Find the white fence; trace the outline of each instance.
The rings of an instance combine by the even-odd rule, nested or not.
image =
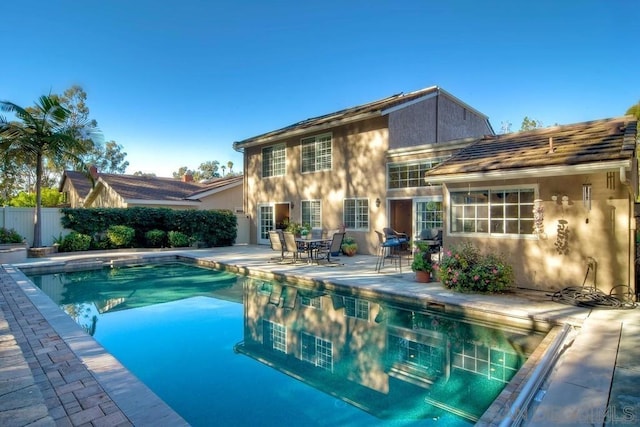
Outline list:
[[[34,218],[35,208],[2,207],[0,210],[0,227],[8,229],[13,229],[18,233],[25,238],[30,247],[33,243],[34,233]],[[60,219],[63,216],[58,208],[42,208],[40,221],[42,228],[42,246],[50,246],[54,243],[54,239],[56,239],[67,234],[71,231],[62,227]]]
[[[32,246],[34,234],[34,216],[35,208],[0,207],[0,227],[8,229],[13,229],[26,239],[29,246]],[[42,208],[41,220],[42,230],[42,246],[51,246],[54,242],[54,240],[71,232],[71,230],[63,228],[61,224],[61,220],[62,214],[58,208]],[[237,215],[238,221],[238,231],[236,244],[247,244],[249,241],[249,221],[245,216]]]

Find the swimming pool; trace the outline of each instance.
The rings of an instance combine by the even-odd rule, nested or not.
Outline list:
[[[281,425],[285,423],[313,425],[469,425],[481,415],[543,337],[526,331],[494,328],[468,321],[459,321],[438,310],[420,310],[387,300],[363,299],[355,295],[238,276],[225,272],[176,263],[35,276],[29,277],[106,348],[192,425]]]

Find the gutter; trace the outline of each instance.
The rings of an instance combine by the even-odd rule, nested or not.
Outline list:
[[[564,176],[609,171],[619,169],[622,177],[622,170],[626,175],[626,169],[631,167],[631,160],[620,160],[618,161],[603,162],[569,166],[565,165],[552,166],[540,168],[533,167],[514,170],[510,171],[500,170],[461,173],[446,175],[432,176],[426,175],[424,179],[428,183],[436,184],[447,183],[458,183],[480,180],[503,179],[534,178],[539,178],[551,176]]]

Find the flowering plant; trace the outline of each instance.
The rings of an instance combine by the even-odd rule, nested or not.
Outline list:
[[[463,292],[502,292],[514,285],[514,275],[512,267],[506,263],[503,257],[495,254],[481,255],[478,249],[469,243],[464,243],[445,252],[437,270],[438,277],[441,283],[448,288]]]

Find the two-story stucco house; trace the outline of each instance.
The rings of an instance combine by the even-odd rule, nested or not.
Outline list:
[[[317,229],[335,229],[344,225],[348,234],[356,239],[361,253],[374,253],[378,241],[375,231],[390,226],[411,235],[425,228],[443,227],[441,186],[433,186],[424,181],[424,173],[473,140],[494,133],[485,115],[438,87],[430,87],[410,93],[403,93],[362,105],[302,121],[286,127],[234,143],[234,148],[244,153],[245,186],[244,191],[244,210],[251,218],[250,243],[268,244],[268,231],[288,221],[306,223]]]

